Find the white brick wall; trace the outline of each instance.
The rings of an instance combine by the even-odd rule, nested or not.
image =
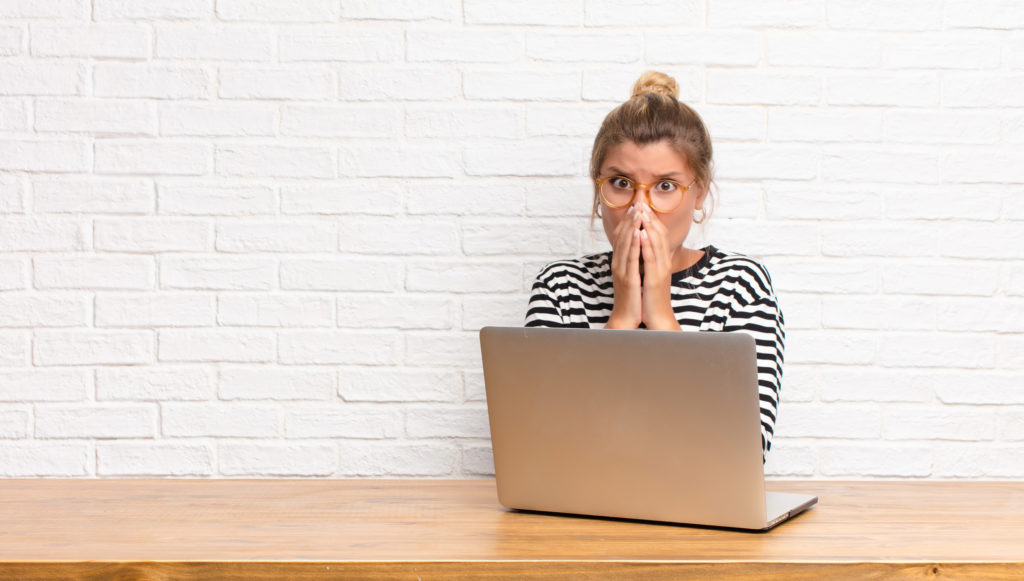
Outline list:
[[[787,360],[771,475],[806,478],[1021,478],[1024,468],[1024,157],[1024,10],[1016,1],[741,0],[442,0],[378,2],[366,0],[6,0],[0,11],[0,476],[359,477],[484,477],[493,471],[476,332],[482,325],[520,325],[532,275],[549,260],[607,248],[601,228],[587,231],[591,191],[586,176],[590,143],[603,117],[645,69],[674,74],[685,99],[705,117],[715,142],[719,194],[715,215],[693,238],[756,256],[769,266],[789,325]]]

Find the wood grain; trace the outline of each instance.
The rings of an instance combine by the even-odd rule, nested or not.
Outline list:
[[[524,513],[506,510],[497,504],[493,481],[259,480],[80,480],[0,480],[0,579],[229,579],[434,578],[564,578],[581,576],[692,579],[727,575],[732,579],[806,579],[832,577],[915,579],[996,579],[1024,577],[1024,482],[774,482],[771,489],[818,494],[820,505],[765,534],[644,522]]]

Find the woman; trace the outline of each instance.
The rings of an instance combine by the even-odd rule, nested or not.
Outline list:
[[[613,251],[551,263],[541,270],[534,283],[525,325],[532,326],[708,331],[741,331],[753,335],[756,341],[763,454],[770,450],[776,416],[784,350],[784,322],[766,269],[752,258],[708,246],[697,250],[683,245],[693,223],[703,223],[709,215],[712,160],[711,138],[698,114],[678,99],[678,84],[668,75],[649,71],[635,83],[632,97],[607,115],[594,141],[590,171],[594,184],[592,219],[599,216]]]

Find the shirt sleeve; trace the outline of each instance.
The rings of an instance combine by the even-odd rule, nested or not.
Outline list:
[[[565,327],[555,294],[539,275],[532,286],[525,322],[525,327]]]
[[[723,330],[745,332],[755,338],[763,456],[770,450],[778,410],[785,342],[784,319],[767,273],[760,264],[744,270],[743,275],[737,277],[736,287],[730,302],[730,311]]]

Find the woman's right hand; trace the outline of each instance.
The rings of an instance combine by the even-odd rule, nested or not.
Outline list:
[[[642,296],[640,268],[641,243],[640,236],[641,216],[635,204],[628,211],[613,232],[612,272],[614,299],[612,312],[605,326],[606,329],[637,329],[642,321]]]

